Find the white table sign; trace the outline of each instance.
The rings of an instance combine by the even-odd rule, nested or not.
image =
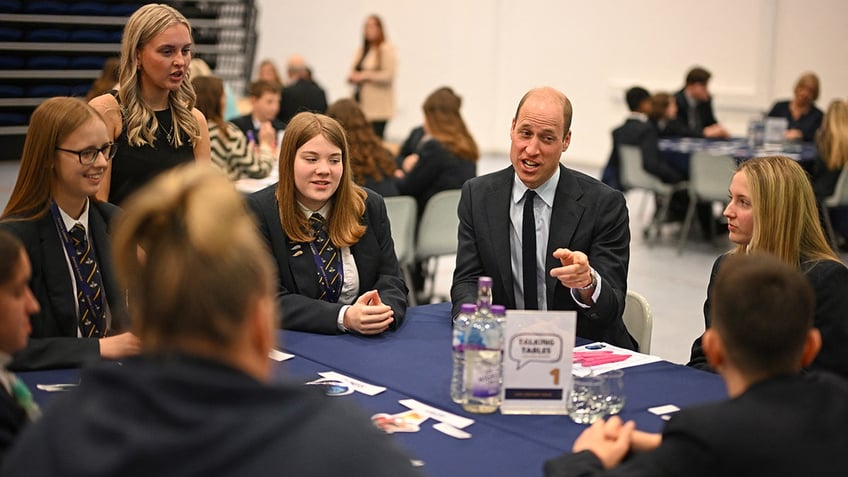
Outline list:
[[[504,332],[503,377],[501,414],[566,414],[565,404],[566,394],[571,385],[572,354],[575,342],[576,311],[507,310]]]

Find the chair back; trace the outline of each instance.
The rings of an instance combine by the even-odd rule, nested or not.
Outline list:
[[[457,249],[457,234],[459,223],[457,212],[461,191],[457,189],[438,192],[430,198],[425,207],[419,222],[415,254],[416,258],[423,260],[432,257],[454,254]]]
[[[692,153],[690,160],[690,175],[689,186],[690,196],[700,201],[710,202],[727,201],[729,186],[737,167],[735,159],[727,155],[716,155],[703,151]]]
[[[828,207],[833,207],[848,206],[848,167],[843,166],[832,195],[824,200],[824,204]]]
[[[417,202],[412,196],[396,196],[383,198],[386,205],[388,218],[390,223],[395,250],[399,264],[404,265],[408,265],[413,262],[415,251],[415,230],[417,214]]]
[[[636,340],[639,346],[639,352],[646,354],[650,353],[652,329],[652,314],[650,306],[647,300],[640,294],[632,290],[628,290],[626,295],[624,313],[622,318],[628,331]]]
[[[670,190],[670,186],[664,183],[644,170],[642,154],[641,150],[638,146],[630,145],[618,145],[620,169],[620,180],[625,189],[637,188],[657,192],[662,194]]]

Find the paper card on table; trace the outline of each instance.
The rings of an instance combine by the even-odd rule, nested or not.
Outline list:
[[[583,375],[591,373],[597,375],[615,369],[621,369],[661,361],[659,357],[640,353],[605,343],[592,343],[574,348],[573,355],[574,366],[572,371],[577,375]]]
[[[325,378],[341,380],[344,381],[349,382],[355,391],[371,396],[373,396],[385,391],[385,387],[377,386],[354,379],[336,372],[319,372],[318,374]]]
[[[446,423],[458,429],[462,429],[474,423],[474,420],[453,414],[425,404],[413,399],[404,399],[399,401],[400,404],[408,408],[419,412],[435,420]]]
[[[465,431],[456,428],[444,422],[440,422],[433,425],[433,428],[443,433],[455,438],[460,439],[467,439],[471,438],[471,434]]]
[[[295,355],[283,352],[279,350],[275,349],[271,349],[268,355],[270,359],[280,362],[285,361],[291,359],[295,357]]]
[[[680,410],[680,408],[672,404],[665,405],[648,408],[648,411],[656,415],[663,415],[672,413],[676,412]]]
[[[508,310],[504,326],[503,389],[501,414],[566,414],[565,403],[567,391],[571,387],[572,350],[575,342],[576,312],[567,311]]]

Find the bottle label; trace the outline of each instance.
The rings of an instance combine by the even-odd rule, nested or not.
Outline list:
[[[476,398],[486,398],[499,397],[502,379],[501,372],[501,354],[499,350],[466,350],[466,388],[469,393]]]

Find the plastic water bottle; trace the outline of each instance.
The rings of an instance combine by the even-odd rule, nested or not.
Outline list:
[[[465,401],[462,409],[475,413],[491,413],[497,410],[501,401],[501,390],[503,378],[502,368],[503,334],[502,323],[492,314],[491,295],[492,278],[488,277],[481,277],[478,281],[478,309],[467,330],[464,350],[465,366]]]
[[[477,309],[476,305],[472,304],[462,304],[460,312],[453,324],[452,352],[453,356],[453,369],[450,392],[452,400],[457,403],[462,403],[465,399],[464,376],[464,350],[466,335],[471,321]]]

